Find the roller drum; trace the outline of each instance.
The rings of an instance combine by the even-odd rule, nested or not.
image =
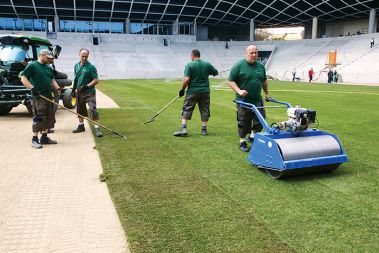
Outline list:
[[[275,139],[280,149],[284,161],[296,160],[328,156],[339,155],[341,154],[341,148],[338,141],[332,136],[328,135],[321,135],[317,136],[300,137],[292,138]]]

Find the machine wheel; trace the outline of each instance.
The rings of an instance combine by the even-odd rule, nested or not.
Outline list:
[[[72,85],[72,81],[69,79],[56,79],[56,81],[60,88],[62,89],[67,86],[71,86]]]
[[[267,168],[264,168],[267,175],[268,175],[274,179],[281,179],[287,177],[295,177],[301,175],[317,174],[324,173],[330,173],[338,168],[340,164],[330,164],[328,165],[319,166],[304,168],[294,169],[281,171],[279,170],[275,170]]]
[[[71,94],[72,94],[72,90],[71,88],[69,89],[65,89],[63,93],[63,104],[66,108],[71,109],[75,108],[76,106],[76,98],[73,98]]]
[[[286,177],[287,175],[286,171],[278,170],[268,169],[266,168],[265,170],[266,174],[273,178],[274,179],[280,179]]]
[[[64,73],[59,71],[55,71],[55,79],[67,79],[68,77],[68,75]]]
[[[4,105],[0,105],[0,116],[6,115],[11,111],[13,107],[11,106]]]

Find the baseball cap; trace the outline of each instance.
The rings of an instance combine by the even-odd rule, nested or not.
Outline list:
[[[53,53],[49,50],[47,49],[43,49],[39,52],[40,56],[42,54],[47,56],[47,57],[52,59],[55,58],[52,54]]]

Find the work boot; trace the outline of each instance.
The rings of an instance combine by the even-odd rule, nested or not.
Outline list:
[[[102,137],[103,135],[100,129],[101,128],[95,128],[95,133],[96,137]]]
[[[182,128],[182,129],[173,133],[173,135],[178,137],[187,136],[188,132],[187,128]]]
[[[208,135],[207,129],[205,128],[203,128],[201,132],[201,135],[204,136]]]
[[[244,140],[242,143],[241,141],[239,147],[241,151],[246,152],[250,151],[249,150],[249,149],[246,142]]]
[[[32,141],[31,146],[36,149],[39,149],[43,147],[40,142],[39,143],[38,137],[34,137],[36,138],[32,138]]]
[[[78,133],[86,131],[85,130],[84,124],[79,124],[77,128],[78,129],[73,130],[73,133]]]
[[[57,144],[57,141],[53,140],[52,140],[46,135],[42,135],[40,139],[40,143],[43,144]]]

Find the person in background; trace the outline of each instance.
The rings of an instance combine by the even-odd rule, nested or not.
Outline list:
[[[314,75],[313,68],[311,68],[308,72],[309,82],[312,82],[313,78],[313,73]]]
[[[338,81],[338,74],[336,70],[334,70],[333,75],[333,80],[336,84]]]
[[[328,81],[326,82],[331,83],[333,79],[333,73],[332,69],[329,69],[328,74],[327,72],[328,80]]]

